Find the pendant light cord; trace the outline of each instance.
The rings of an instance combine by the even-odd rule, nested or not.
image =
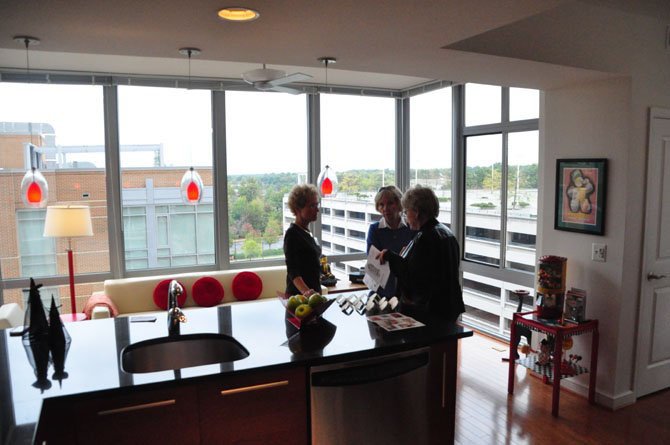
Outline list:
[[[192,49],[188,49],[188,90],[192,89],[191,88],[191,65]]]
[[[29,49],[30,41],[28,37],[24,37],[24,41],[26,52],[26,75],[28,79],[28,83],[31,83],[30,74]],[[34,145],[33,140],[33,131],[32,120],[29,119],[28,123],[31,149]],[[29,150],[30,158],[30,165],[34,175],[35,168],[33,158],[32,150]]]

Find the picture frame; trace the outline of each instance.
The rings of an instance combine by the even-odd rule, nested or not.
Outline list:
[[[605,223],[605,213],[607,182],[607,158],[591,158],[589,159],[558,159],[556,165],[555,229],[597,235],[604,235]]]

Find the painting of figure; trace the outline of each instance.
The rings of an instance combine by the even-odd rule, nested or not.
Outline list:
[[[557,173],[556,208],[555,229],[600,234],[604,231],[604,218],[606,159],[573,160],[565,159],[557,161]]]

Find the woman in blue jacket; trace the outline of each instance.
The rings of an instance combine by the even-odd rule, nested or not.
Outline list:
[[[402,218],[401,212],[402,210],[401,201],[402,195],[399,189],[392,185],[380,188],[374,199],[376,209],[382,216],[380,220],[371,224],[368,231],[367,238],[367,253],[373,244],[379,251],[386,249],[398,253],[410,242],[416,232],[411,230]],[[383,284],[379,289],[371,289],[388,299],[396,295],[396,277],[392,274],[387,283]]]

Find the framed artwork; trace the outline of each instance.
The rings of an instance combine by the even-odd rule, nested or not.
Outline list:
[[[555,229],[598,235],[604,235],[607,171],[607,159],[557,159],[556,176]]]

